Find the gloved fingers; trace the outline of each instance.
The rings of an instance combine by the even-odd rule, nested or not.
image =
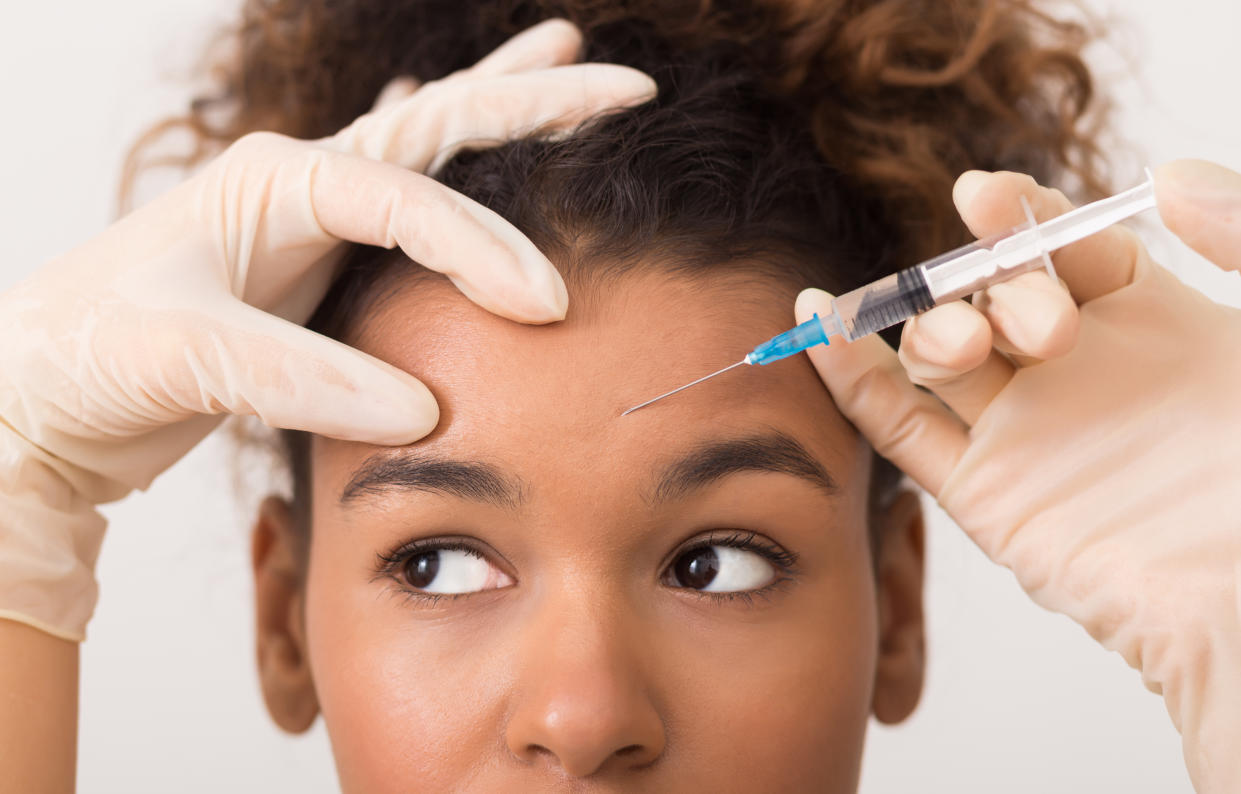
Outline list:
[[[311,185],[311,201],[315,218],[327,233],[341,239],[392,248],[395,244],[418,263],[449,276],[455,285],[470,299],[492,313],[522,322],[539,323],[562,320],[569,302],[564,283],[556,269],[523,234],[496,213],[425,176],[386,163],[327,152],[316,153],[320,160]]]
[[[252,133],[239,140],[208,169],[195,177],[193,204],[209,206],[219,219],[204,225],[217,234],[212,243],[224,261],[233,263],[229,273],[231,293],[259,308],[301,318],[290,310],[305,307],[319,291],[300,288],[312,280],[325,290],[333,268],[332,249],[341,240],[391,248],[398,245],[415,261],[449,276],[468,297],[490,312],[519,322],[540,323],[562,320],[567,308],[567,293],[559,273],[523,234],[495,213],[423,175],[390,164],[325,150],[314,144],[273,133]]]
[[[993,347],[1010,356],[1015,363],[1026,366],[1066,354],[1076,345],[1079,317],[1078,306],[1061,281],[1053,281],[1045,271],[1039,270],[1023,274],[1009,281],[995,285],[976,294],[972,304],[990,323]]]
[[[470,81],[464,107],[474,108],[472,112],[464,114],[455,98],[446,109],[446,120],[437,150],[426,168],[427,173],[434,173],[461,149],[495,146],[514,138],[535,134],[561,138],[582,124],[606,112],[644,104],[656,95],[656,85],[649,76],[632,68],[609,64],[588,63],[559,66],[531,72],[474,79]]]
[[[301,269],[295,281],[289,286],[284,287],[280,295],[271,297],[266,303],[250,299],[248,295],[239,296],[246,302],[284,319],[303,325],[309,320],[327,292],[338,271],[341,250],[335,249]]]
[[[911,382],[930,390],[971,427],[989,404],[1014,375],[1017,366],[1027,366],[1068,353],[1076,342],[1079,308],[1065,289],[1042,271],[1034,271],[976,294],[973,305],[960,300],[939,306],[906,322],[898,356]]]
[[[813,347],[806,351],[842,414],[853,423],[879,454],[889,459],[933,495],[937,493],[969,444],[968,429],[962,420],[932,395],[916,387],[908,378],[895,352],[876,334],[852,342]],[[816,289],[806,289],[798,296],[795,308],[796,321],[801,324],[815,313],[826,314],[831,312],[831,295]]]
[[[1038,223],[1044,222],[1073,209],[1073,205],[1059,190],[1043,187],[1028,175],[1009,172],[968,171],[959,177],[954,187],[954,203],[970,231],[981,239],[1029,222],[1019,199],[1025,196]],[[1052,257],[1058,275],[1063,278],[1076,302],[1081,304],[1111,292],[1130,283],[1134,277],[1135,264],[1141,244],[1134,233],[1123,226],[1115,225],[1058,251]]]
[[[1155,170],[1156,195],[1161,218],[1170,230],[1204,257],[1225,270],[1241,270],[1241,174],[1212,163],[1200,160],[1179,160],[1161,166]]]
[[[455,80],[467,77],[480,77],[519,73],[574,63],[578,59],[582,44],[582,35],[575,25],[563,19],[549,19],[518,33],[473,66],[449,76],[446,80]]]
[[[372,107],[371,112],[380,111],[404,100],[414,93],[422,84],[413,76],[403,75],[391,79],[381,90]]]
[[[940,305],[906,322],[902,335],[898,358],[911,383],[928,388],[967,424],[972,425],[998,392],[1009,382],[1015,370],[1014,364],[993,348],[992,328],[983,315],[963,300]]]
[[[413,376],[370,355],[228,297],[213,305],[210,319],[165,337],[165,343],[176,339],[176,355],[162,356],[161,385],[178,406],[188,412],[256,415],[270,426],[311,432],[319,435],[374,444],[397,445],[410,443],[430,433],[438,421],[438,405],[429,390]]]
[[[389,162],[420,172],[434,172],[460,148],[494,146],[512,138],[536,132],[570,129],[605,111],[643,103],[655,95],[655,85],[651,77],[628,67],[605,64],[575,64],[512,74],[470,76],[426,84],[402,102],[355,120],[350,126],[319,144],[333,150]]]
[[[574,63],[578,58],[582,43],[580,31],[572,23],[562,19],[551,19],[538,24],[516,35],[471,67],[448,75],[441,82],[519,73]],[[384,110],[410,97],[421,87],[422,83],[413,76],[404,75],[391,79],[381,91],[371,109],[371,113]]]

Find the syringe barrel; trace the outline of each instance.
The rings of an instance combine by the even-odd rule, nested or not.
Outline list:
[[[872,283],[837,298],[835,304],[846,339],[850,341],[897,324],[937,305],[966,297],[992,284],[1045,266],[1031,247],[1037,244],[1037,231],[1019,227],[1003,233],[971,243]]]
[[[837,298],[834,304],[846,339],[851,341],[902,322],[937,305],[966,297],[989,285],[1044,266],[1040,258],[1030,256],[1028,229],[1017,228],[964,246],[864,286]],[[1024,243],[1025,251],[1011,243]]]
[[[934,306],[966,297],[987,287],[1044,267],[1054,276],[1049,256],[1053,252],[1156,205],[1153,177],[1148,177],[1146,182],[1114,196],[1091,203],[1040,224],[1029,223],[961,247],[841,296],[834,303],[842,334],[850,342],[903,321]]]
[[[926,310],[935,305],[924,271],[920,265],[901,271],[835,298],[833,305],[840,322],[843,336],[850,342],[867,335],[892,326]]]

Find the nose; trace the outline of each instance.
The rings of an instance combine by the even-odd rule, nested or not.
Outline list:
[[[665,747],[665,729],[640,669],[641,662],[632,649],[643,648],[642,638],[625,631],[614,618],[607,618],[576,605],[570,617],[560,610],[544,615],[537,630],[527,633],[505,739],[512,754],[525,763],[557,766],[565,775],[582,778],[600,774],[618,773],[646,766],[661,756]]]

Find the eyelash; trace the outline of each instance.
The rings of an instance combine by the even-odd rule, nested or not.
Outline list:
[[[680,588],[696,596],[710,599],[718,603],[741,601],[747,606],[753,605],[755,597],[769,598],[777,590],[794,581],[801,572],[797,565],[801,556],[753,532],[736,530],[723,532],[714,531],[679,548],[671,557],[672,562],[688,552],[712,546],[726,546],[756,553],[763,557],[777,569],[777,575],[771,582],[756,590],[723,592],[711,592]],[[487,560],[488,556],[473,545],[461,540],[428,538],[410,541],[386,553],[378,553],[374,580],[383,577],[392,579],[398,586],[398,591],[409,603],[418,602],[418,606],[432,606],[442,599],[455,600],[475,593],[431,593],[411,588],[401,580],[401,568],[412,557],[431,551],[462,551]]]
[[[793,583],[801,572],[797,565],[800,555],[751,531],[734,530],[730,531],[715,531],[698,538],[678,549],[671,557],[672,562],[689,552],[712,546],[726,546],[756,553],[763,557],[777,569],[777,575],[771,582],[755,590],[715,592],[695,590],[688,588],[674,588],[680,590],[685,590],[697,597],[707,598],[719,603],[739,601],[750,607],[758,596],[768,601],[774,592]]]
[[[488,556],[473,545],[461,540],[429,538],[410,541],[386,553],[377,553],[376,575],[372,580],[384,577],[390,578],[396,583],[399,594],[409,603],[419,606],[432,606],[444,599],[453,600],[475,594],[470,592],[462,593],[432,593],[412,588],[402,580],[401,569],[409,559],[423,553],[434,551],[462,551],[488,561]]]

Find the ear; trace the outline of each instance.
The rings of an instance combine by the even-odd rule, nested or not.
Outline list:
[[[304,585],[299,543],[290,507],[284,499],[269,495],[262,503],[252,533],[251,553],[255,587],[257,661],[261,689],[270,715],[280,728],[293,733],[303,732],[313,724],[319,710],[307,653],[303,604]]]
[[[873,714],[881,723],[892,724],[901,722],[911,714],[919,701],[925,673],[925,636],[923,616],[923,594],[925,547],[924,524],[920,501],[916,493],[906,490],[880,515],[875,517],[880,539],[876,569],[879,623],[879,647],[872,707]]]

